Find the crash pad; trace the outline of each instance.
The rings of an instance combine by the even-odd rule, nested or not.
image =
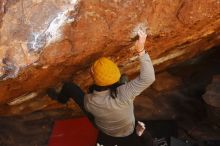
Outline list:
[[[81,118],[77,118],[65,120],[59,120],[55,122],[48,144],[48,146],[96,146],[96,142],[98,134],[98,131],[86,117],[79,117]]]

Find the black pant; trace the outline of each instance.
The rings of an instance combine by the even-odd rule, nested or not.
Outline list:
[[[107,135],[104,133],[100,132],[98,137],[97,142],[98,143],[101,145],[108,146],[116,146],[114,145],[121,146],[153,146],[153,139],[150,134],[146,131],[144,132],[142,136],[138,136],[136,133],[136,131],[134,131],[131,135],[124,137],[114,137]]]
[[[59,94],[58,93],[58,97],[57,100],[61,103],[65,103],[70,99],[68,98],[72,98],[78,105],[84,113],[89,119],[93,124],[95,127],[94,119],[93,115],[85,110],[84,103],[84,93],[80,87],[74,83],[70,82],[65,82]]]

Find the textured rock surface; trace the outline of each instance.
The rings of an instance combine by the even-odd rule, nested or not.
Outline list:
[[[141,119],[176,119],[181,129],[178,135],[183,138],[186,137],[196,140],[220,139],[220,112],[219,108],[215,108],[210,106],[207,106],[202,96],[211,97],[210,95],[217,95],[219,91],[218,88],[218,84],[219,82],[218,77],[220,73],[220,58],[220,51],[218,46],[218,48],[211,50],[207,52],[203,55],[185,62],[181,64],[166,71],[166,73],[162,73],[158,74],[160,77],[160,74],[167,74],[167,72],[176,78],[181,78],[182,82],[181,86],[178,86],[169,90],[157,91],[153,86],[145,91],[138,97],[135,100],[135,110],[136,118]],[[163,84],[163,80],[157,80],[158,84]],[[213,78],[215,80],[212,82]]]
[[[168,79],[165,78],[161,80],[161,75],[165,75],[169,73],[171,77],[178,79],[182,79],[182,82],[180,86],[176,86],[166,85],[173,88],[166,90],[158,90],[153,86],[145,91],[135,100],[136,110],[136,114],[138,118],[151,119],[158,119],[165,118],[163,119],[179,118],[191,121],[195,118],[196,119],[204,118],[208,119],[205,112],[207,108],[206,104],[212,105],[212,107],[217,106],[219,99],[218,92],[219,94],[219,90],[220,58],[220,51],[218,46],[217,48],[209,51],[205,54],[199,57],[190,60],[183,63],[166,71],[156,75],[158,85],[165,85],[162,83]],[[219,119],[215,121],[219,123]],[[168,81],[167,84],[171,84]],[[191,118],[187,117],[191,115]]]
[[[170,90],[171,90],[181,85],[182,83],[181,78],[180,78],[173,76],[167,72],[163,72],[158,74],[157,73],[157,78],[155,82],[152,85],[153,89],[154,89],[159,92],[161,91]]]
[[[215,125],[216,125],[220,126],[219,122],[220,120],[220,75],[214,75],[211,84],[209,84],[204,95],[203,94],[203,99],[207,105],[207,109],[208,117],[214,124]]]
[[[206,92],[203,96],[204,101],[209,105],[217,108],[220,108],[220,75],[215,75],[217,76],[214,76],[211,84],[207,87],[207,91]]]
[[[165,0],[161,1],[157,0],[83,0],[79,1],[71,0],[61,0],[63,1],[49,0],[45,1],[41,0],[2,0],[0,3],[0,74],[1,78],[0,85],[0,101],[1,107],[9,107],[5,104],[18,97],[24,100],[31,98],[31,101],[19,106],[18,110],[14,110],[17,105],[11,105],[10,107],[14,112],[6,112],[8,115],[20,113],[21,109],[27,109],[24,111],[30,111],[48,108],[58,107],[58,105],[51,104],[51,101],[44,97],[45,88],[56,84],[63,80],[74,80],[84,88],[88,86],[91,82],[88,70],[89,65],[97,58],[103,55],[112,57],[120,66],[122,71],[131,75],[137,72],[138,68],[137,62],[131,48],[134,42],[132,38],[132,32],[136,26],[143,24],[148,27],[149,36],[146,45],[148,51],[153,60],[156,70],[162,70],[175,64],[181,61],[186,60],[207,50],[216,45],[220,44],[220,0],[203,1],[199,0]],[[27,96],[27,94],[34,92],[36,96]],[[32,100],[36,101],[31,104]]]

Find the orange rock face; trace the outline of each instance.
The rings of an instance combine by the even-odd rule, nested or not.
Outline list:
[[[161,1],[157,0],[116,0],[112,1],[104,0],[64,0],[60,1],[52,0],[31,0],[27,1],[19,0],[1,0],[0,5],[0,90],[0,114],[8,115],[21,113],[24,111],[33,111],[41,109],[57,108],[58,106],[51,103],[44,95],[47,87],[56,85],[63,80],[72,80],[76,82],[85,89],[92,82],[88,71],[89,67],[94,60],[101,56],[109,56],[118,63],[122,71],[131,75],[137,73],[139,67],[132,49],[134,42],[133,36],[135,28],[140,25],[144,25],[148,30],[148,36],[146,44],[146,49],[152,58],[156,70],[163,70],[181,61],[186,60],[202,53],[216,45],[220,45],[220,0],[214,0],[205,1],[197,0],[165,0]],[[30,100],[27,102],[23,101]]]

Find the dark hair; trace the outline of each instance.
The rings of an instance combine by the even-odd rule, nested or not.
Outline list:
[[[99,91],[111,90],[110,91],[110,95],[113,99],[117,98],[117,87],[118,87],[124,83],[117,82],[113,84],[108,86],[99,86],[94,84],[89,87],[89,93],[93,93],[94,90]]]

